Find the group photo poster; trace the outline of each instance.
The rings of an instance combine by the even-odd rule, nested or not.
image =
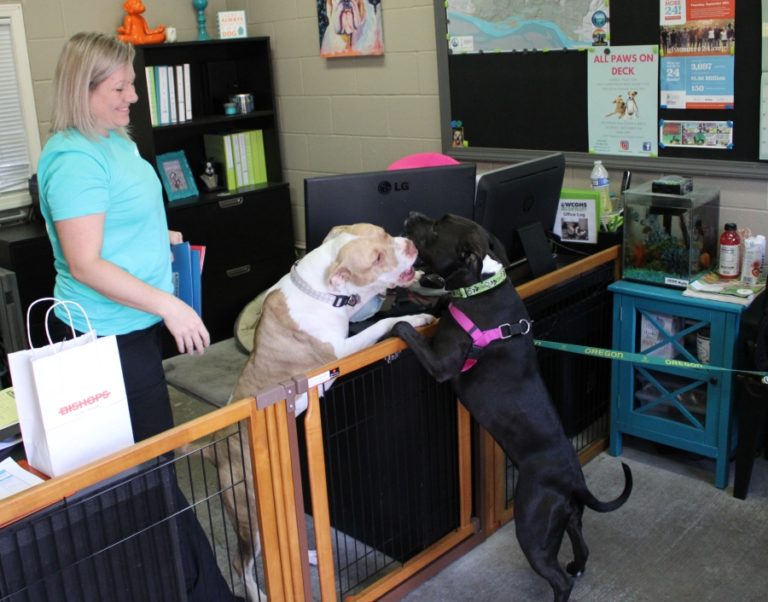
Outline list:
[[[657,139],[658,133],[658,47],[654,45],[638,45],[634,46],[613,46],[609,48],[589,50],[588,55],[588,128],[590,153],[655,157],[658,153]]]
[[[734,104],[735,24],[735,0],[660,0],[660,53],[661,57],[660,74],[660,105],[662,109],[732,109]]]

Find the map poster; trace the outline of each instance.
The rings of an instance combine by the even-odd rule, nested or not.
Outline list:
[[[591,50],[587,55],[588,64],[587,71],[589,153],[637,156],[657,156],[658,116],[657,96],[658,92],[658,47],[654,45],[616,46],[608,48]]]
[[[735,0],[660,0],[661,25],[660,30],[660,105],[662,109],[732,109],[734,105],[735,21]]]
[[[659,147],[676,147],[730,150],[733,145],[733,121],[680,121],[660,120]]]
[[[563,50],[580,49],[608,45],[610,40],[609,21],[609,0],[562,0],[545,2],[525,0],[446,0],[448,40],[449,53],[464,53],[507,52],[530,50]]]

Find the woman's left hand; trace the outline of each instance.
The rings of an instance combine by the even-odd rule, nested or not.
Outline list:
[[[183,237],[182,233],[174,230],[169,230],[169,240],[171,245],[179,244],[183,242]]]

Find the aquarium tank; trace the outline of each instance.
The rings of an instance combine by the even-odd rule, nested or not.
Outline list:
[[[623,275],[625,279],[684,289],[688,283],[717,266],[717,257],[719,226],[719,190],[711,187],[695,187],[691,192],[682,195],[653,192],[651,181],[627,190],[623,194],[624,210]]]

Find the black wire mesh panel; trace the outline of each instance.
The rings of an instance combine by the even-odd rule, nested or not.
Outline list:
[[[202,448],[176,457],[169,454],[80,492],[52,506],[0,529],[0,602],[209,602],[232,599],[232,594],[245,595],[241,577],[233,567],[244,560],[230,521],[225,515],[223,499],[228,493],[247,506],[253,496],[248,491],[241,471],[222,486],[217,473],[202,457]],[[259,589],[263,583],[262,564],[258,561],[252,578]],[[237,428],[230,437],[241,438],[242,432]],[[251,599],[263,599],[257,592]],[[259,533],[254,523],[253,533]]]
[[[246,478],[246,470],[250,470],[247,426],[245,422],[240,422],[228,429],[221,431],[203,446],[178,456],[175,462],[178,483],[213,549],[218,567],[232,592],[252,602],[266,600],[264,571],[254,491]],[[259,590],[247,592],[243,571],[249,571],[248,581]],[[237,513],[232,512],[233,506],[238,509]],[[249,558],[253,558],[253,563],[249,565]],[[238,533],[245,539],[240,540]]]
[[[526,300],[526,305],[534,322],[533,329],[535,338],[551,341],[606,348],[611,347],[612,317],[611,293],[606,288],[613,280],[613,265],[609,264],[597,268],[579,279],[555,286]],[[541,374],[559,414],[568,438],[576,436],[608,410],[610,393],[611,363],[607,359],[541,348],[536,348]],[[591,443],[585,440],[584,445]]]
[[[610,348],[612,337],[612,299],[607,287],[614,280],[612,263],[596,268],[580,278],[554,286],[524,301],[533,321],[534,336],[538,339],[606,348]],[[610,397],[611,365],[608,360],[537,347],[537,355],[540,372],[563,424],[564,430],[578,452],[607,434]],[[505,496],[507,508],[513,503],[518,471],[507,457],[506,467]]]
[[[339,594],[343,596],[416,555],[459,526],[459,506],[457,404],[450,385],[437,383],[423,370],[411,351],[406,350],[391,362],[381,361],[335,382],[321,402],[329,501]]]
[[[173,470],[168,467],[128,476],[98,490],[82,493],[2,529],[0,535],[0,599],[11,602],[134,601],[172,602],[186,599],[178,520],[168,519],[179,507]]]

